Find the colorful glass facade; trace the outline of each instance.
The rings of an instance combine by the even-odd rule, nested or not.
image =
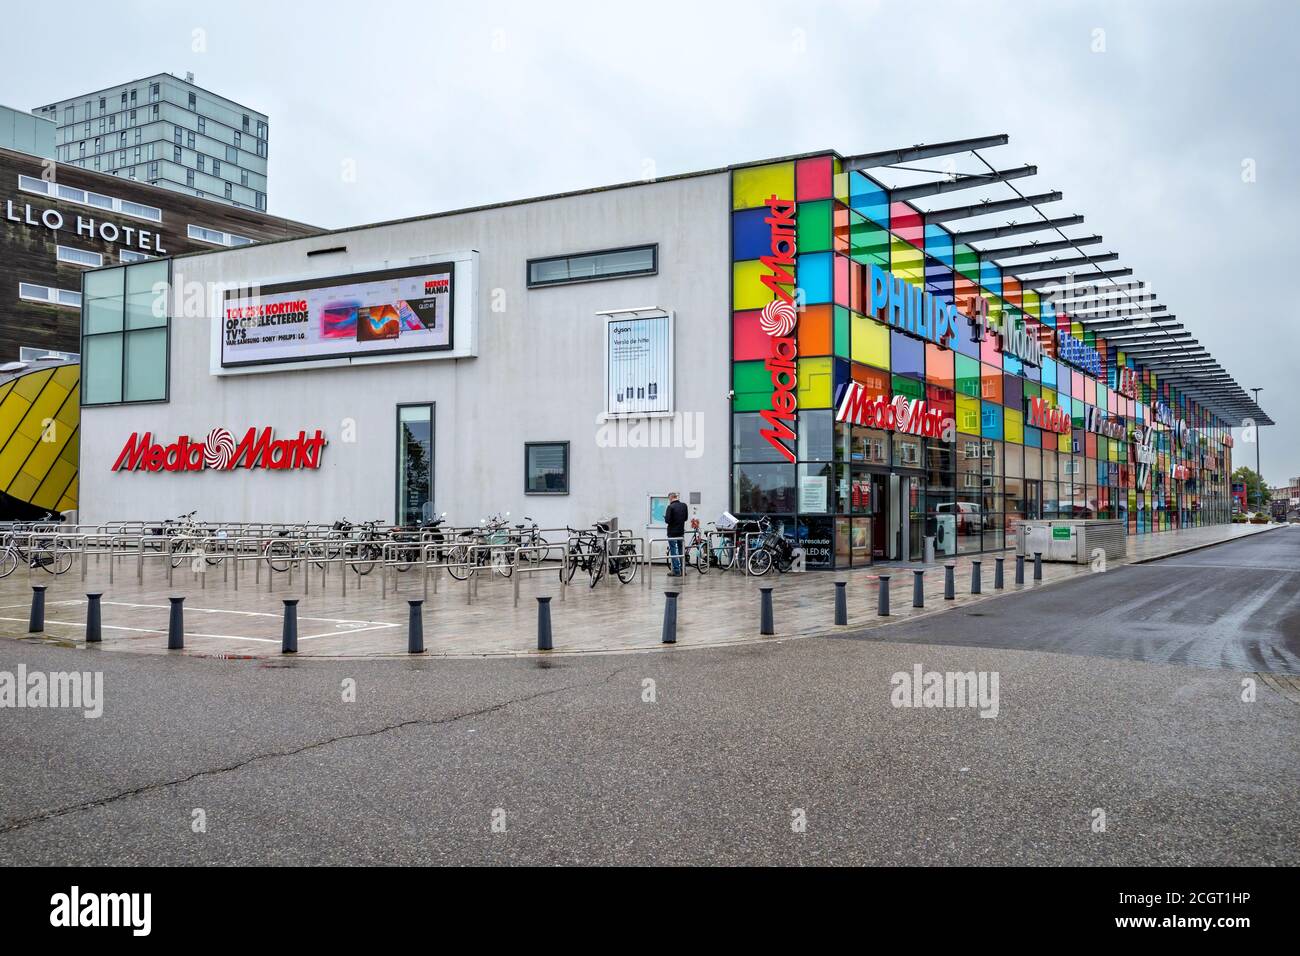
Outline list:
[[[925,535],[935,536],[938,556],[1013,548],[1019,522],[1028,518],[1118,518],[1133,535],[1229,521],[1230,427],[1029,289],[906,202],[891,201],[889,190],[861,171],[844,172],[839,155],[827,154],[732,170],[732,511],[742,518],[768,514],[805,547],[810,566],[849,566],[889,559],[919,559]],[[837,402],[854,383],[887,404],[902,396],[952,421],[941,438],[837,421]],[[776,338],[763,308],[783,294],[793,296],[799,318],[781,354],[793,352],[795,410],[783,421],[774,407]],[[932,322],[929,331],[873,305],[885,277],[931,295],[934,315],[920,307],[920,293],[894,288]],[[795,201],[794,283],[779,284],[778,237],[770,200]],[[1004,351],[1007,332],[1014,329],[1042,350],[1039,366]],[[933,325],[944,305],[956,305],[954,336],[936,335]]]

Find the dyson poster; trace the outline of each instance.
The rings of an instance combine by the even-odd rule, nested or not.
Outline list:
[[[651,317],[610,320],[607,325],[607,413],[614,416],[631,415],[672,411],[671,367],[671,320],[667,314]]]

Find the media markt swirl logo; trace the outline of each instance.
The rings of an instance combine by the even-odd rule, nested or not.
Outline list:
[[[788,336],[794,329],[797,319],[797,313],[794,305],[790,302],[778,299],[766,304],[761,311],[760,320],[760,326],[763,332],[770,336]]]
[[[236,448],[235,438],[225,427],[217,426],[210,431],[205,441],[204,462],[206,467],[225,470],[231,467]]]

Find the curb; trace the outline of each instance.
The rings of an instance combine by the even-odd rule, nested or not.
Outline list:
[[[1126,563],[1134,565],[1141,565],[1182,555],[1243,540],[1261,534],[1282,529],[1290,525],[1283,525],[1271,526],[1252,533],[1223,541],[1214,542],[1192,546],[1160,555],[1148,557]]]

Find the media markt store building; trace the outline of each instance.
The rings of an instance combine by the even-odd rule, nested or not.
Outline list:
[[[1021,214],[1028,222],[957,230],[953,224],[1024,203],[1012,202],[921,211],[910,198],[947,191],[929,186],[890,189],[868,172],[907,158],[906,150],[847,159],[827,153],[731,170],[732,508],[739,518],[766,515],[805,548],[809,566],[854,567],[874,562],[922,560],[926,536],[934,536],[937,558],[1011,548],[1025,519],[1106,518],[1125,520],[1130,535],[1229,521],[1230,422],[1195,400],[1197,377],[1164,372],[1150,339],[1168,331],[1156,320],[1135,329],[1129,300],[1144,301],[1113,280],[1132,270],[1106,270],[1086,259],[1042,254],[1075,246],[1033,210]],[[985,246],[983,241],[1036,231],[1053,241]]]

